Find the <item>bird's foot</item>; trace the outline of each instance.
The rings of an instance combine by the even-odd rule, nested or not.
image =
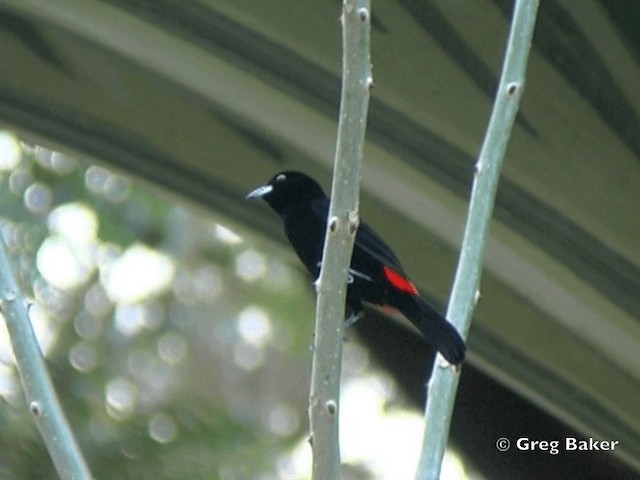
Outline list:
[[[344,325],[344,329],[348,328],[359,320],[364,316],[364,312],[362,311],[358,311],[360,312],[354,312],[349,315],[349,316],[345,321]]]

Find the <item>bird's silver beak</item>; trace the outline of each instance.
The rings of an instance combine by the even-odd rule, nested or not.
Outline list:
[[[273,190],[273,186],[266,184],[268,185],[263,185],[259,187],[258,187],[246,195],[246,200],[250,200],[263,198],[264,196],[268,194]]]

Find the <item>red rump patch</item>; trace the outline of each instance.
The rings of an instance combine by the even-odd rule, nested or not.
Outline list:
[[[387,281],[396,289],[400,291],[408,294],[412,296],[418,296],[419,293],[416,287],[410,281],[400,274],[391,268],[387,266],[383,266],[383,273]]]

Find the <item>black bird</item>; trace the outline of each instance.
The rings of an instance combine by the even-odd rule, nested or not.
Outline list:
[[[420,298],[418,290],[407,277],[400,262],[391,249],[373,229],[361,221],[357,232],[349,271],[346,303],[352,314],[350,319],[357,319],[363,312],[363,302],[394,307],[398,310],[416,326],[428,342],[435,348],[453,365],[461,365],[465,355],[465,344],[456,329],[431,306]],[[249,193],[246,199],[263,199],[282,219],[286,236],[300,259],[315,280],[319,277],[330,201],[318,183],[303,173],[292,171],[277,174],[267,183]]]

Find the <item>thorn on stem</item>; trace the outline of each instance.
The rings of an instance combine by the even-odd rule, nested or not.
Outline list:
[[[332,233],[336,233],[338,226],[338,218],[336,217],[332,217],[329,221],[329,231]]]
[[[438,355],[437,358],[436,364],[438,368],[445,369],[452,369],[455,373],[459,373],[460,371],[460,365],[455,365],[448,362],[442,355]]]
[[[506,92],[508,97],[512,97],[516,94],[520,87],[520,84],[516,82],[512,82],[507,85]]]
[[[479,289],[477,289],[475,293],[474,300],[475,304],[477,304],[481,298],[481,293]]]
[[[358,15],[361,21],[364,22],[368,20],[369,14],[368,9],[367,9],[363,7],[359,9],[358,10]]]
[[[348,215],[348,222],[349,232],[351,235],[355,234],[359,225],[359,216],[357,211],[350,211]]]
[[[337,405],[335,401],[333,400],[328,400],[325,405],[328,414],[332,415],[332,416],[336,414],[337,410]]]
[[[31,414],[35,417],[41,417],[42,415],[42,409],[39,401],[32,401],[29,405],[29,410]]]

